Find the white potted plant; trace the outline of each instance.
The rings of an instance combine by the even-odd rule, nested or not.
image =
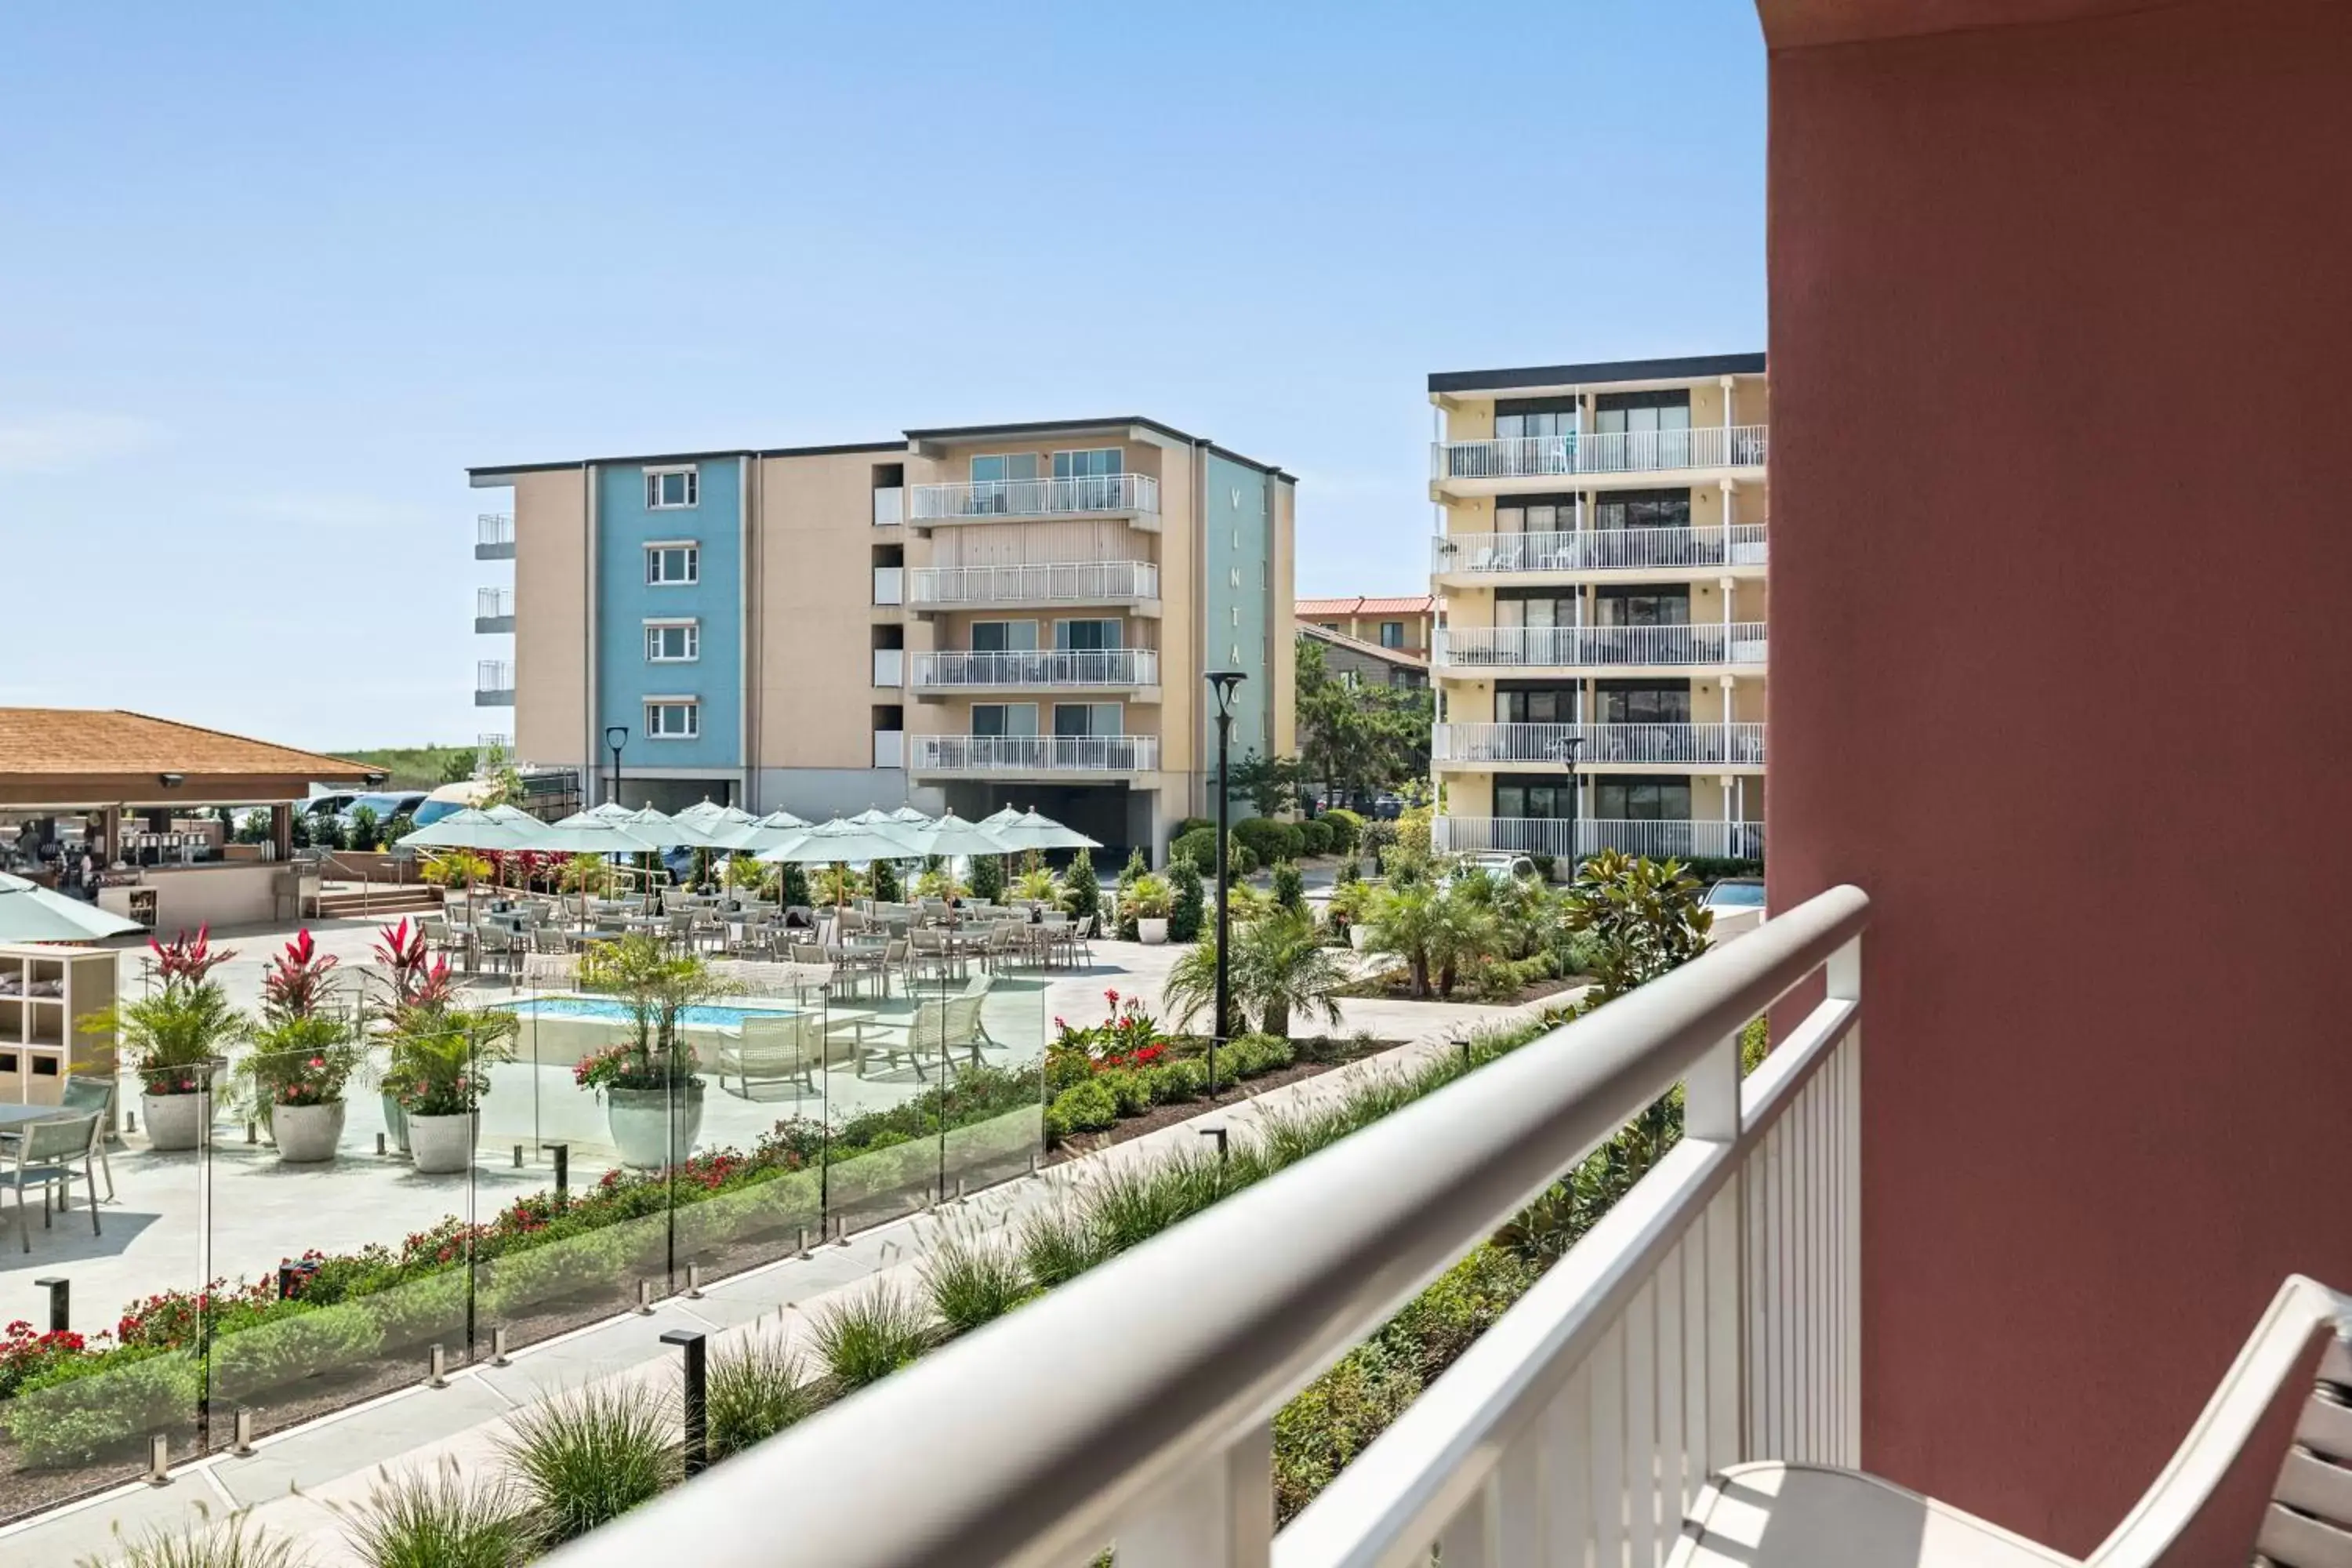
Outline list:
[[[628,1037],[583,1060],[574,1070],[575,1081],[604,1098],[614,1142],[625,1165],[653,1170],[683,1162],[691,1152],[703,1119],[705,1081],[696,1075],[693,1046],[681,1036],[681,1020],[687,1009],[727,994],[730,989],[698,955],[672,955],[651,936],[637,933],[614,943],[599,973],[629,1015]]]
[[[491,1090],[490,1068],[512,1059],[517,1020],[512,1012],[498,1009],[467,1010],[446,1005],[438,996],[410,1005],[394,1023],[385,1091],[402,1113],[415,1170],[421,1174],[451,1174],[471,1166],[478,1139],[481,1100]]]
[[[122,1042],[128,1064],[141,1075],[141,1114],[152,1151],[168,1152],[198,1149],[213,1118],[215,1082],[224,1066],[226,1047],[247,1035],[249,1025],[208,973],[235,955],[231,950],[210,950],[207,929],[201,927],[193,938],[183,932],[168,943],[150,942],[160,988],[149,994],[103,1013],[84,1026],[93,1031],[113,1030]]]
[[[348,1114],[343,1090],[364,1059],[357,1020],[334,1010],[329,994],[330,976],[338,961],[319,952],[307,930],[288,944],[263,976],[263,1021],[253,1036],[255,1048],[239,1068],[267,1110],[280,1161],[291,1163],[320,1163],[333,1159]]]
[[[1166,944],[1169,933],[1169,918],[1172,908],[1173,889],[1165,878],[1157,873],[1148,872],[1133,880],[1125,893],[1125,906],[1135,917],[1138,940],[1147,945]]]

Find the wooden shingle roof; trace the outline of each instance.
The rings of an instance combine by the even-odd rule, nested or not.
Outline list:
[[[291,777],[324,783],[361,783],[380,771],[369,765],[133,712],[102,710],[0,708],[0,775],[89,776],[179,773],[192,780],[208,777]]]

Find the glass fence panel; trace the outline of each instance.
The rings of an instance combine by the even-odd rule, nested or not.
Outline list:
[[[853,931],[839,939],[836,976],[831,1010],[836,1039],[845,1042],[847,1061],[827,1075],[828,1114],[825,1199],[828,1226],[836,1233],[858,1231],[912,1213],[935,1201],[940,1179],[940,1096],[944,1036],[939,1020],[950,986],[935,944],[918,923],[908,937],[887,931],[868,939]]]
[[[135,1479],[146,1469],[153,1438],[163,1437],[173,1464],[194,1456],[201,1441],[204,1380],[194,1307],[209,1277],[204,1215],[205,1142],[225,1101],[207,1066],[140,1073],[73,1058],[61,1005],[46,1011],[28,998],[29,1039],[58,1044],[43,1072],[39,1052],[0,1053],[0,1521],[14,1519]],[[186,1016],[178,998],[156,1005]],[[37,1173],[51,1167],[65,1173],[53,1183]]]
[[[951,1060],[944,1111],[942,1187],[951,1196],[1028,1174],[1044,1160],[1044,1065],[1046,981],[1023,973],[1010,950],[1000,949],[979,975],[977,994],[955,1001],[946,1019]],[[959,1028],[971,1031],[966,1046],[956,1042]]]

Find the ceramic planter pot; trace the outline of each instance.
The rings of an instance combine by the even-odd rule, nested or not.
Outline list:
[[[444,1115],[409,1115],[405,1117],[406,1143],[413,1154],[415,1171],[427,1174],[456,1173],[467,1170],[472,1163],[478,1135],[479,1117],[478,1111]]]
[[[1165,918],[1139,917],[1137,922],[1139,940],[1145,945],[1164,945],[1168,940],[1169,921]]]
[[[163,1095],[142,1094],[141,1112],[152,1151],[161,1152],[193,1150],[199,1147],[204,1131],[212,1120],[213,1096],[208,1089],[193,1093]]]
[[[272,1135],[281,1162],[292,1163],[320,1163],[333,1160],[343,1128],[347,1106],[339,1100],[330,1104],[305,1106],[273,1105],[270,1109]]]
[[[407,1113],[390,1091],[381,1093],[382,1110],[390,1142],[401,1153],[412,1152]]]
[[[622,1163],[633,1168],[661,1169],[675,1158],[682,1162],[692,1150],[703,1119],[703,1085],[699,1079],[679,1084],[675,1093],[662,1089],[612,1089],[605,1090],[609,1127]]]

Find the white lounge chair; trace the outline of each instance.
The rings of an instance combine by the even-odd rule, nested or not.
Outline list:
[[[2345,1568],[2352,1563],[2352,1300],[2300,1276],[2289,1278],[2168,1466],[2121,1523],[2087,1559],[2076,1560],[1874,1476],[1839,1468],[1781,1463],[1738,1464],[1710,1479],[1694,1505],[1667,1568],[2141,1568],[2184,1560],[2168,1554],[2204,1518],[2224,1477],[2240,1462],[2263,1421],[2316,1364],[2316,1387],[2300,1396],[2301,1411],[2256,1537],[2228,1559],[2283,1568]]]

